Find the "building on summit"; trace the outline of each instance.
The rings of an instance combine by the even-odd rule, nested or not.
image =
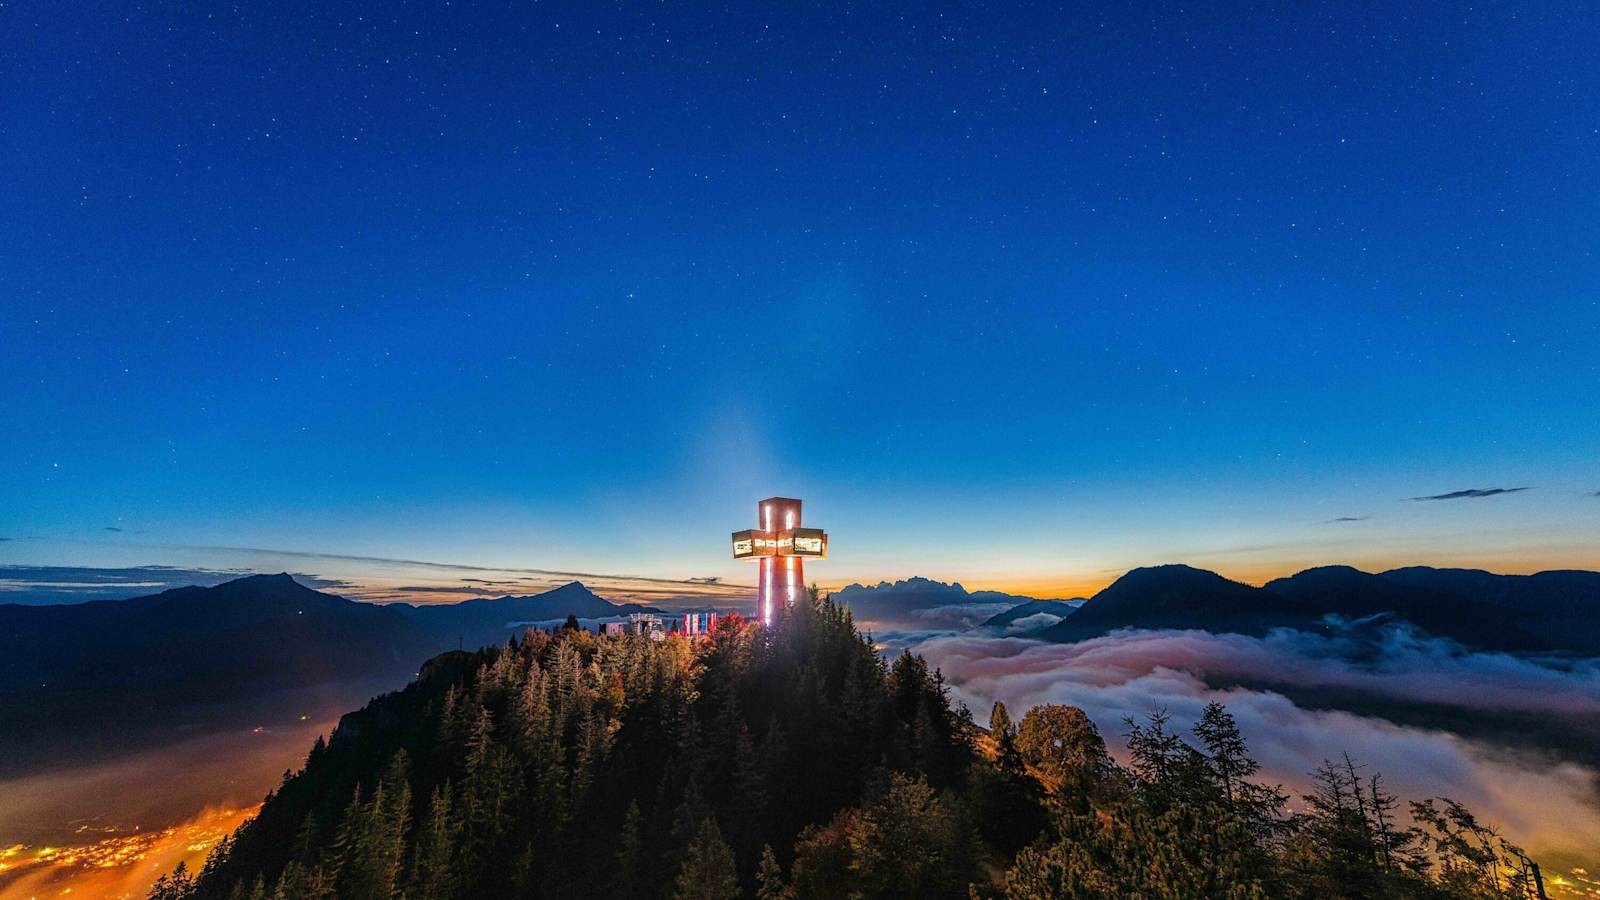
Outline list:
[[[664,619],[660,616],[647,613],[631,613],[624,629],[626,633],[647,635],[653,640],[664,640],[666,633]]]

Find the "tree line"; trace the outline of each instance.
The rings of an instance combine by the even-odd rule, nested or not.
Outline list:
[[[258,814],[215,848],[197,874],[181,867],[156,883],[152,900],[455,900],[461,898],[671,897],[680,900],[880,898],[1521,898],[1542,896],[1535,864],[1460,805],[1443,799],[1412,803],[1405,814],[1377,775],[1344,756],[1315,772],[1316,789],[1292,811],[1286,794],[1255,779],[1259,768],[1227,709],[1212,703],[1187,738],[1160,711],[1127,726],[1128,764],[1114,762],[1093,722],[1074,706],[1036,706],[1015,722],[998,702],[985,732],[950,695],[941,675],[913,653],[885,661],[844,610],[814,592],[768,629],[729,616],[707,640],[605,638],[573,628],[528,632],[499,648],[450,653],[430,661],[413,684],[346,717],[266,799]]]

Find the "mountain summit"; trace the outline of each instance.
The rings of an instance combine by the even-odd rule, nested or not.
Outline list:
[[[560,621],[571,615],[581,618],[601,618],[621,615],[642,608],[634,605],[620,605],[599,597],[577,580],[536,595],[478,598],[455,603],[411,606],[397,603],[394,607],[409,619],[443,638],[452,638],[472,647],[501,643],[531,624]]]
[[[1176,564],[1134,569],[1089,599],[1074,615],[1038,635],[1046,640],[1069,641],[1098,636],[1122,628],[1161,629],[1194,629],[1260,634],[1275,626],[1306,624],[1309,620],[1297,605],[1278,595],[1229,580],[1211,571]]]

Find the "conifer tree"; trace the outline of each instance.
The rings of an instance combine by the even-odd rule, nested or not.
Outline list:
[[[648,895],[648,882],[646,876],[642,836],[643,818],[637,802],[633,801],[627,807],[618,841],[611,894],[619,900],[638,900]]]
[[[148,900],[188,900],[194,893],[194,880],[191,876],[185,862],[180,861],[172,873],[160,875],[148,895]]]
[[[1012,721],[1007,708],[1002,701],[996,700],[991,710],[990,723],[990,731],[997,748],[997,765],[1001,772],[1012,778],[1023,772],[1025,765],[1021,754],[1017,746],[1017,727]]]
[[[1207,763],[1221,787],[1225,800],[1232,805],[1237,798],[1239,782],[1256,774],[1260,767],[1248,754],[1245,741],[1232,716],[1221,703],[1214,701],[1208,703],[1193,731],[1204,747],[1207,755]]]
[[[1220,794],[1220,798],[1230,813],[1241,818],[1262,839],[1270,838],[1283,827],[1282,812],[1287,799],[1279,788],[1256,783],[1249,780],[1261,770],[1259,764],[1250,756],[1247,744],[1233,717],[1222,704],[1214,701],[1207,705],[1193,732],[1204,748],[1204,764]]]
[[[789,900],[793,894],[785,884],[782,869],[770,844],[763,846],[756,878],[756,900]]]
[[[1158,815],[1179,806],[1201,803],[1214,799],[1206,758],[1175,731],[1167,727],[1171,717],[1167,710],[1155,710],[1149,713],[1145,723],[1141,724],[1130,718],[1124,720],[1128,728],[1126,739],[1131,759],[1130,769],[1140,796],[1150,811]]]
[[[285,867],[271,895],[272,900],[335,900],[335,886],[320,866],[309,867],[297,860],[291,860]]]
[[[867,897],[911,897],[928,898],[963,895],[971,859],[961,859],[957,821],[947,806],[939,800],[926,781],[894,773],[884,796],[864,810],[850,831],[851,868],[858,893]]]
[[[451,815],[451,786],[447,783],[432,793],[427,819],[419,823],[410,870],[406,880],[406,900],[444,900],[452,895],[451,865],[455,830]]]
[[[736,900],[741,896],[733,852],[722,838],[714,818],[707,817],[704,821],[690,845],[675,885],[674,900]]]

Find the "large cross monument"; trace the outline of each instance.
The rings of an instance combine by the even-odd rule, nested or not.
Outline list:
[[[754,559],[760,562],[758,589],[758,613],[763,625],[771,626],[782,611],[798,600],[804,587],[803,558],[827,558],[827,534],[821,529],[801,527],[801,500],[774,496],[757,504],[759,528],[732,533],[733,558],[738,559]]]

